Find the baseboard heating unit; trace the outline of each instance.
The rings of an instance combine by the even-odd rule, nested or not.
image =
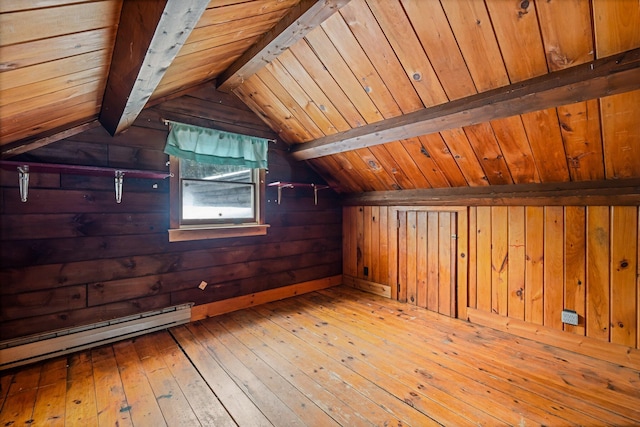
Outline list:
[[[0,342],[0,370],[6,369],[98,346],[183,324],[188,323],[191,317],[191,304],[184,304],[163,309],[77,327],[24,337]]]

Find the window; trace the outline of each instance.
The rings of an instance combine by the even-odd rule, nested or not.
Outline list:
[[[176,122],[166,121],[170,126],[164,152],[170,155],[171,174],[170,191],[170,218],[169,241],[205,239],[266,234],[267,225],[264,224],[264,178],[268,157],[268,139],[233,133]]]
[[[183,159],[180,163],[180,174],[181,224],[213,223],[238,223],[256,222],[256,185],[259,181],[257,170],[242,166],[205,164]]]
[[[172,176],[171,181],[171,226],[169,232],[169,241],[191,240],[266,234],[267,225],[264,224],[263,204],[264,196],[264,169],[254,169],[243,166],[207,164],[171,156],[170,160]]]

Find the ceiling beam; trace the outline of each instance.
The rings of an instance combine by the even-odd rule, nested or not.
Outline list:
[[[377,145],[418,136],[485,122],[493,120],[630,91],[640,89],[640,48],[556,72],[439,105],[331,135],[291,147],[292,156],[300,161]]]
[[[209,0],[159,0],[157,1],[125,1],[123,5],[108,79],[99,119],[104,128],[113,136],[130,127],[152,94],[209,3]]]
[[[575,205],[579,206],[596,205],[640,205],[640,179],[635,179],[548,183],[539,183],[474,187],[464,187],[429,189],[414,189],[370,192],[348,195],[342,199],[343,205],[352,206],[368,205],[379,206],[506,206],[510,205],[525,206],[564,206]]]
[[[263,35],[260,40],[248,50],[226,70],[222,73],[218,80],[219,84],[218,89],[223,92],[231,92],[244,81],[256,73],[266,65],[271,62],[284,51],[301,39],[349,2],[349,0],[303,0],[295,6],[270,30]]]
[[[0,158],[4,159],[28,152],[33,150],[50,144],[70,137],[99,126],[101,125],[96,119],[89,122],[79,124],[79,125],[64,129],[47,136],[41,136],[34,139],[24,140],[19,141],[13,144],[8,144],[2,147],[1,155]]]

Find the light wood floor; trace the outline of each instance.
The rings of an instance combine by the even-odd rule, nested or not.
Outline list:
[[[347,288],[338,287],[242,311],[2,373],[0,426],[46,425],[91,426],[207,426],[382,425],[571,425],[640,425],[640,372],[522,339]]]

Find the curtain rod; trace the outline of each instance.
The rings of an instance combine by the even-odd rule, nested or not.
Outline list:
[[[173,121],[166,119],[163,118],[161,119],[164,125],[168,125]],[[265,139],[270,143],[275,143],[278,141],[275,139],[263,138]],[[174,122],[177,123],[179,122]]]

